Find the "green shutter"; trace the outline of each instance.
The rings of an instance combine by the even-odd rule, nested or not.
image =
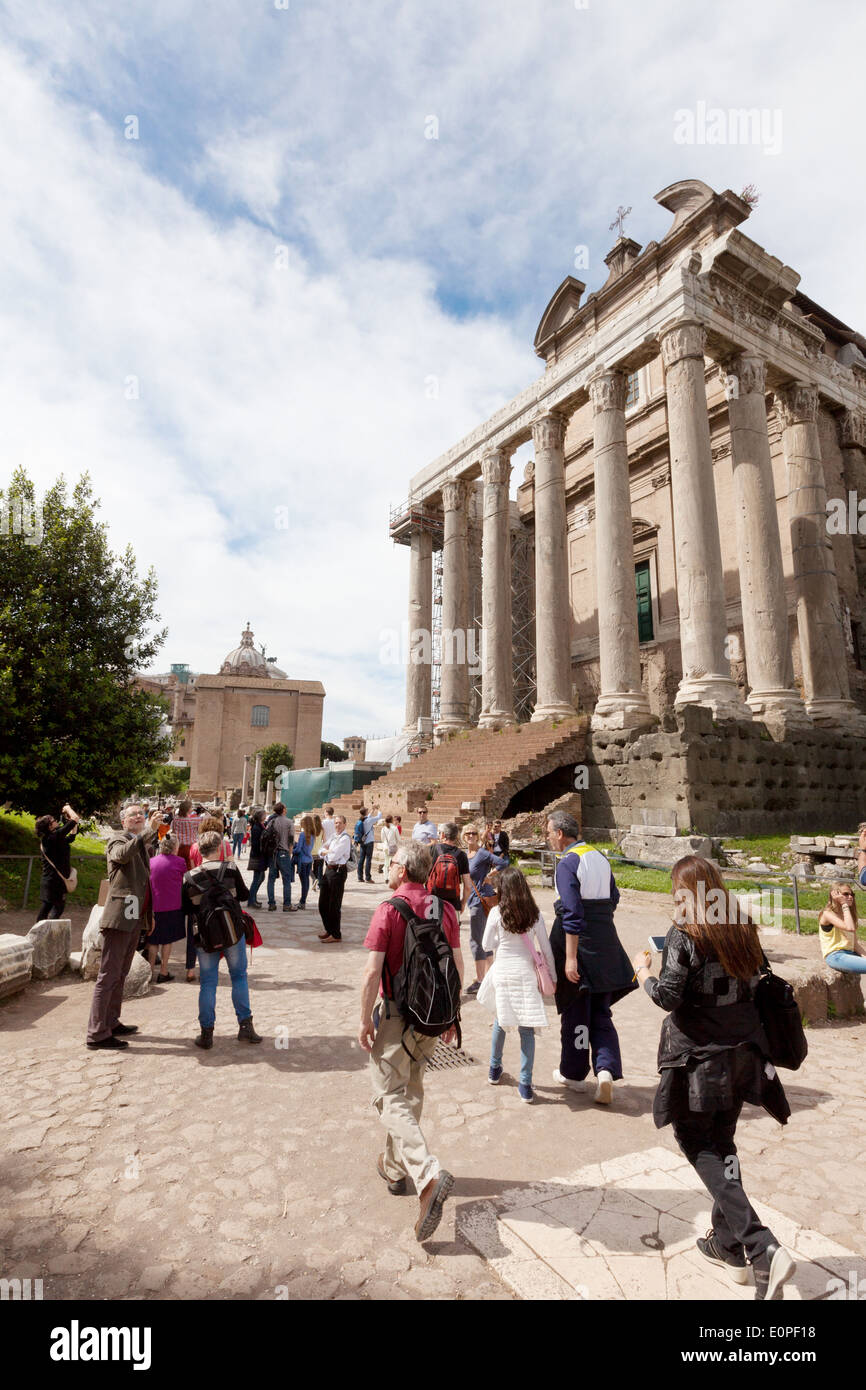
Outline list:
[[[638,634],[639,642],[649,641],[653,639],[654,634],[653,629],[652,608],[649,561],[645,561],[635,566],[635,577],[638,619]]]

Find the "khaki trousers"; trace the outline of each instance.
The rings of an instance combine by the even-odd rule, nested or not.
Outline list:
[[[386,1018],[386,1004],[381,1004],[381,1016],[370,1058],[370,1073],[374,1105],[387,1132],[384,1153],[384,1168],[389,1180],[396,1181],[405,1175],[410,1176],[418,1193],[441,1171],[439,1161],[429,1152],[420,1124],[423,1101],[423,1081],[427,1060],[434,1050],[437,1039],[419,1035],[410,1029],[403,1035],[404,1023],[398,1014]]]

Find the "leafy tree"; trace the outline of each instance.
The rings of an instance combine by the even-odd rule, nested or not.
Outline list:
[[[184,767],[166,764],[151,769],[146,778],[144,783],[154,786],[159,794],[166,796],[175,796],[180,795],[188,789],[191,769],[188,765]]]
[[[345,760],[349,757],[347,752],[331,742],[323,741],[321,744],[320,761],[322,765],[327,761],[333,762]]]
[[[76,484],[70,501],[63,477],[45,494],[40,510],[34,487],[24,469],[17,469],[0,497],[0,796],[14,811],[55,814],[67,799],[82,814],[103,812],[147,779],[148,771],[170,756],[170,738],[162,733],[168,707],[161,698],[144,692],[134,684],[135,670],[148,665],[164,641],[165,631],[155,633],[156,578],[152,570],[139,580],[131,547],[120,557],[110,551],[106,526],[94,518],[99,505],[86,475]]]
[[[262,791],[264,792],[268,781],[277,782],[276,769],[281,765],[288,769],[292,769],[294,760],[292,751],[287,745],[280,743],[272,743],[258,750],[254,757],[260,754],[262,758],[261,781]]]

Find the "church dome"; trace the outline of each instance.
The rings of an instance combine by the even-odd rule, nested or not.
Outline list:
[[[267,678],[269,674],[268,664],[263,654],[253,646],[253,633],[248,623],[246,628],[242,634],[240,646],[229,652],[220,668],[220,674],[253,676]]]
[[[267,664],[267,673],[270,678],[282,680],[288,679],[286,671],[281,670],[274,662],[270,661]]]

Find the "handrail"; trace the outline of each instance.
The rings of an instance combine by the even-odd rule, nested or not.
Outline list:
[[[41,855],[9,854],[0,854],[0,860],[26,860],[28,865],[22,902],[20,911],[26,910],[32,876],[33,862],[40,859]],[[95,856],[91,854],[70,854],[70,860],[92,860]]]

